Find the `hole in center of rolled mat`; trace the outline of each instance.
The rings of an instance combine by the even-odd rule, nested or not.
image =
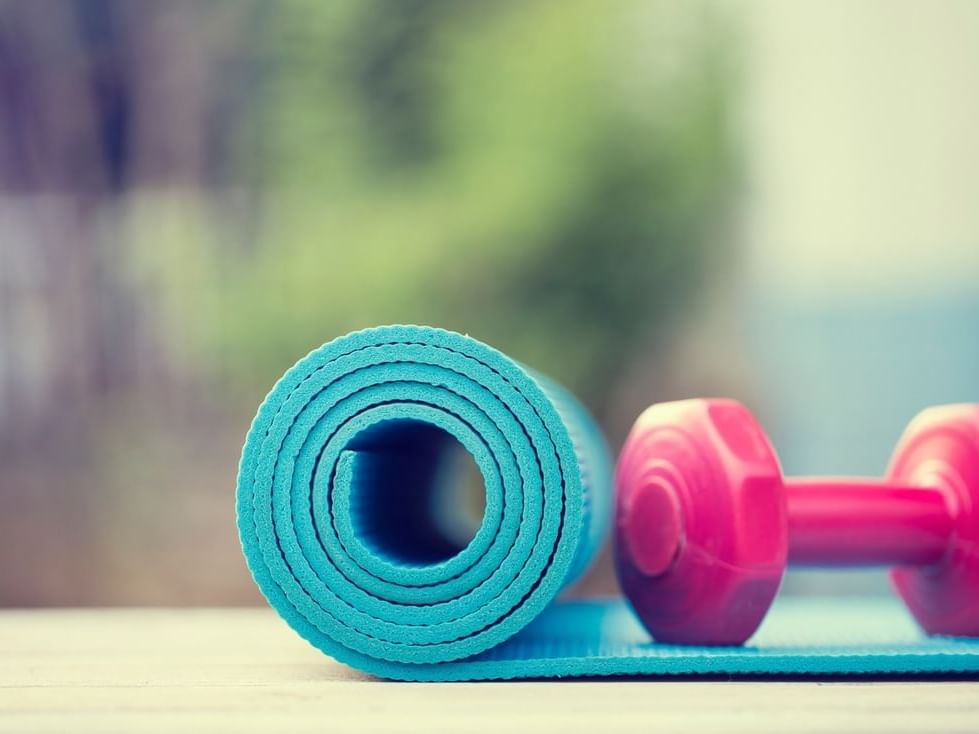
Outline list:
[[[483,478],[472,456],[455,437],[438,427],[418,420],[400,419],[381,422],[359,433],[346,448],[351,458],[351,521],[354,533],[371,552],[391,562],[407,566],[425,566],[447,561],[465,549],[477,532],[484,515],[486,500]]]

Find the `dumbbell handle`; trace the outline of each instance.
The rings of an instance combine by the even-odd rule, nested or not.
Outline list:
[[[931,565],[941,560],[948,550],[953,531],[953,516],[947,499],[948,493],[939,486],[920,486],[896,484],[885,479],[867,478],[797,477],[784,479],[788,510],[789,562],[794,565],[834,567]]]

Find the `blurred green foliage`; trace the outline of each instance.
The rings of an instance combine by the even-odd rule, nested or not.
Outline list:
[[[234,239],[216,231],[213,215],[178,196],[154,196],[135,209],[132,232],[141,243],[141,262],[165,273],[164,294],[171,323],[192,331],[190,359],[218,360],[235,383],[267,387],[292,361],[322,342],[356,327],[393,322],[430,323],[470,333],[559,379],[597,408],[622,369],[684,303],[701,278],[725,206],[732,170],[727,118],[732,58],[725,24],[709,6],[589,0],[483,3],[440,0],[289,1],[265,7],[257,33],[257,81],[233,134],[243,181],[258,193],[237,214],[241,224]]]
[[[647,402],[628,381],[662,367],[649,348],[704,285],[707,262],[716,268],[733,166],[728,138],[734,28],[713,0],[456,0],[179,0],[8,0],[0,3],[0,303],[0,331],[15,348],[0,352],[0,539],[34,550],[34,564],[0,551],[0,604],[239,603],[258,598],[241,558],[230,500],[242,436],[261,396],[296,358],[348,330],[391,321],[429,323],[469,333],[561,381],[594,409],[615,442],[615,398]],[[601,592],[614,588],[609,564],[595,571]]]

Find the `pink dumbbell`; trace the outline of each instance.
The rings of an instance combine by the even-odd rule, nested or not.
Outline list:
[[[650,633],[659,641],[686,644],[741,644],[756,631],[776,594],[787,562],[804,566],[893,566],[892,581],[919,624],[930,634],[979,636],[979,405],[953,405],[928,409],[915,418],[900,440],[885,479],[783,478],[775,453],[756,419],[739,403],[725,398],[660,403],[647,409],[636,422],[619,459],[616,476],[616,567],[625,593]]]

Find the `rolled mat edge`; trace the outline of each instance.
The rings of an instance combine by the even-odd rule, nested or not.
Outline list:
[[[499,645],[536,619],[562,589],[579,577],[594,557],[607,532],[611,507],[611,461],[602,435],[582,406],[558,385],[469,336],[425,326],[384,326],[353,332],[312,351],[283,375],[262,403],[246,438],[238,473],[237,510],[240,539],[252,575],[273,608],[305,639],[327,654],[353,667],[390,678],[438,679],[438,664],[468,658]],[[411,534],[418,503],[423,501],[445,435],[456,439],[471,455],[482,473],[488,497],[483,522],[468,546],[455,552],[426,547],[425,537]]]

